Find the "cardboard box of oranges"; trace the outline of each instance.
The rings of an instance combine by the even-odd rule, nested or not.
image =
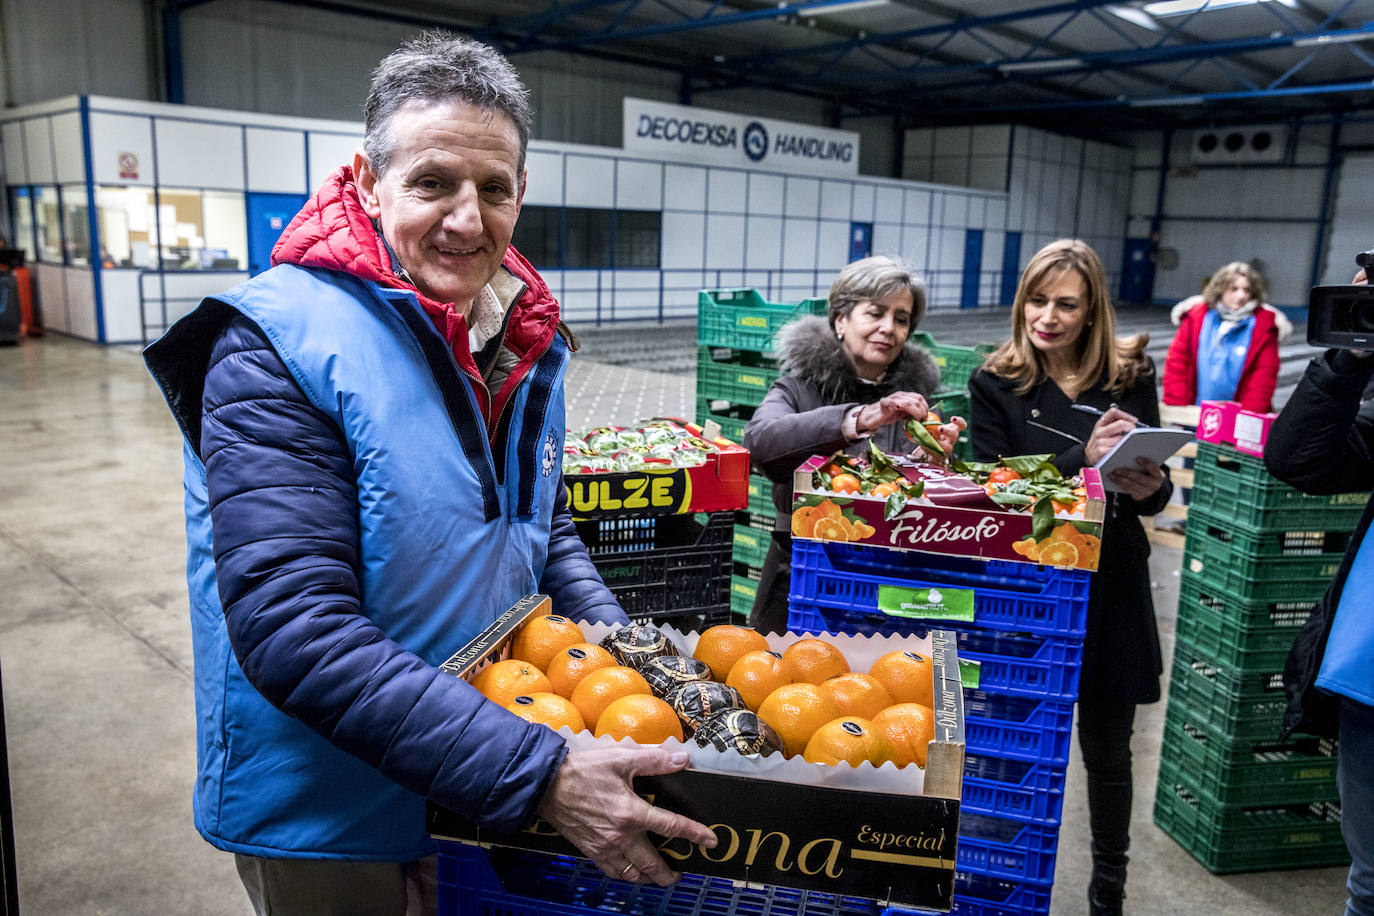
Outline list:
[[[802,539],[844,541],[886,548],[1097,570],[1106,497],[1096,468],[1083,468],[1080,480],[1057,485],[1055,498],[1034,499],[1030,466],[1023,477],[1011,467],[972,466],[978,470],[960,470],[924,464],[892,456],[882,456],[880,474],[864,478],[872,466],[842,454],[812,457],[794,472],[792,535]],[[1015,472],[1017,484],[1003,482]],[[1004,464],[1014,465],[1019,459],[1004,459]]]
[[[885,903],[949,910],[952,894],[964,754],[962,693],[954,634],[936,630],[924,639],[827,634],[761,634],[744,627],[718,626],[700,633],[655,627],[578,624],[549,612],[548,598],[530,595],[443,666],[518,715],[560,730],[572,751],[634,740],[688,752],[692,765],[680,773],[636,779],[635,790],[654,804],[696,819],[715,830],[719,844],[710,851],[682,841],[661,840],[659,850],[674,869],[761,885],[775,885],[874,899]],[[569,855],[579,852],[541,821],[514,835],[495,835],[446,810],[430,804],[427,825],[435,838]]]

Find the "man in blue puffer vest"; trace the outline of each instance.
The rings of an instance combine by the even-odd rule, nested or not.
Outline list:
[[[435,857],[422,820],[426,797],[495,830],[514,830],[542,816],[613,877],[667,883],[675,879],[644,831],[715,845],[711,830],[642,802],[630,789],[633,775],[681,770],[687,756],[654,749],[569,752],[555,731],[525,722],[435,667],[526,593],[547,592],[558,612],[579,619],[626,620],[575,535],[559,471],[564,432],[564,374],[571,349],[553,298],[537,273],[509,244],[523,195],[531,114],[524,87],[506,60],[482,44],[434,32],[409,42],[378,65],[366,105],[364,145],[294,218],[273,250],[273,269],[201,305],[147,349],[146,359],[184,433],[188,569],[196,673],[198,776],[193,800],[196,826],[209,843],[231,852],[258,913],[433,913]]]

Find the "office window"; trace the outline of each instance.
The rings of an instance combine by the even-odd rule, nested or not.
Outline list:
[[[26,261],[36,261],[36,253],[34,243],[34,224],[31,193],[29,187],[15,187],[11,189],[9,210],[13,221],[13,236],[7,240],[10,247],[24,250]]]
[[[246,214],[243,193],[162,188],[159,193],[156,213],[157,239],[163,270],[242,269],[247,263]]]
[[[34,214],[36,226],[37,259],[42,262],[59,264],[63,263],[61,224],[61,212],[57,187],[41,186],[34,189]]]
[[[98,186],[95,191],[100,236],[102,265],[106,268],[133,268],[156,269],[155,205],[152,189],[144,187]]]
[[[561,263],[559,247],[561,207],[526,206],[521,209],[512,238],[512,245],[537,269],[557,269]]]
[[[62,229],[65,242],[66,264],[73,266],[90,266],[90,246],[88,212],[85,185],[65,185],[61,187],[62,210]]]
[[[616,211],[616,224],[614,266],[621,269],[634,268],[658,268],[660,264],[661,234],[661,211]]]
[[[611,267],[611,232],[613,211],[587,208],[564,208],[565,228],[565,247],[563,251],[562,266],[568,269],[603,268]]]

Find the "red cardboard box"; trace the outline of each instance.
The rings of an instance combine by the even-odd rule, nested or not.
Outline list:
[[[1196,438],[1200,441],[1218,443],[1234,443],[1234,423],[1240,408],[1238,403],[1233,401],[1203,401],[1200,406],[1200,415]]]
[[[1096,570],[1098,563],[1105,496],[1097,470],[1089,467],[1080,472],[1087,493],[1082,513],[1056,510],[1054,528],[1045,538],[1033,539],[1032,512],[1002,507],[992,501],[982,487],[967,478],[927,465],[893,462],[908,480],[924,482],[924,496],[909,500],[904,508],[890,519],[885,517],[887,500],[882,496],[842,495],[815,486],[813,475],[832,459],[817,455],[808,460],[794,474],[792,536],[815,540],[843,540],[877,547]],[[798,513],[807,508],[824,513],[836,523],[808,525]]]
[[[1237,451],[1259,457],[1263,456],[1264,445],[1273,422],[1277,418],[1277,413],[1261,413],[1240,408],[1235,416],[1232,441]]]
[[[680,514],[739,510],[747,507],[750,458],[746,448],[717,437],[710,443],[716,447],[701,466],[564,475],[570,509],[575,518]],[[702,436],[701,425],[677,418],[669,418],[696,436]]]

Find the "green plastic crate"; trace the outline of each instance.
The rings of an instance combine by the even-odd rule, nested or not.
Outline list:
[[[749,476],[749,493],[748,512],[755,515],[776,514],[777,510],[773,500],[773,482],[761,474],[754,472]]]
[[[941,387],[948,389],[967,389],[970,375],[984,362],[984,357],[972,348],[949,345],[931,344],[926,347],[930,352],[941,372]]]
[[[1182,566],[1183,574],[1245,602],[1304,601],[1322,597],[1339,567],[1341,556],[1328,554],[1314,557],[1266,557],[1246,553],[1205,533],[1207,525],[1194,525],[1191,508]]]
[[[1215,666],[1190,655],[1192,648],[1178,643],[1171,671],[1168,702],[1171,709],[1176,705],[1187,710],[1191,717],[1218,732],[1241,738],[1277,739],[1287,705],[1280,672],[1261,673],[1253,678],[1253,691],[1246,693],[1231,689],[1231,685],[1215,676]]]
[[[931,396],[929,400],[944,421],[954,416],[960,416],[970,425],[955,443],[954,456],[966,461],[973,459],[970,431],[972,427],[971,406],[971,398],[967,391],[943,390]]]
[[[1229,522],[1233,528],[1251,531],[1293,530],[1354,531],[1368,498],[1368,492],[1325,495],[1308,495],[1278,480],[1268,473],[1261,458],[1237,452],[1232,446],[1198,442],[1194,468],[1194,484],[1191,492],[1190,513],[1198,509]]]
[[[1187,523],[1188,536],[1204,538],[1216,544],[1228,546],[1243,554],[1259,558],[1292,557],[1326,558],[1338,561],[1344,554],[1351,537],[1351,530],[1322,529],[1260,529],[1254,530],[1239,528],[1228,518],[1192,504],[1189,508]]]
[[[1331,800],[1292,805],[1223,806],[1190,780],[1187,771],[1161,762],[1154,806],[1154,823],[1215,874],[1342,865],[1350,860],[1340,832],[1340,806]]]
[[[1199,788],[1223,805],[1294,804],[1337,798],[1335,741],[1305,736],[1281,742],[1274,738],[1235,738],[1215,730],[1189,709],[1171,704],[1166,714],[1160,757],[1161,761],[1189,774]]]
[[[1288,601],[1244,601],[1202,580],[1194,575],[1185,573],[1180,580],[1179,615],[1197,607],[1224,626],[1236,629],[1248,628],[1252,629],[1267,628],[1287,632],[1290,644],[1297,631],[1320,602],[1318,597]]]
[[[696,423],[703,424],[709,420],[715,420],[721,427],[721,436],[737,444],[742,444],[744,430],[755,409],[753,406],[725,406],[719,410],[712,410],[712,401],[698,397],[696,407]]]
[[[773,352],[776,333],[785,325],[796,318],[810,315],[825,315],[827,299],[813,298],[787,304],[766,302],[755,288],[701,290],[698,295],[698,345],[705,347],[725,347],[762,353]]]
[[[736,524],[734,528],[733,551],[733,561],[737,564],[742,563],[755,567],[762,567],[771,543],[771,531],[744,525]]]
[[[751,613],[756,597],[758,586],[758,581],[736,575],[731,577],[730,596],[730,604],[731,610],[734,614],[746,617]]]
[[[1274,614],[1281,623],[1277,625],[1266,618],[1260,623],[1248,622],[1259,615],[1248,609],[1265,609],[1270,604],[1238,604],[1242,611],[1232,613],[1224,600],[1210,596],[1203,598],[1204,587],[1190,576],[1181,580],[1176,634],[1205,656],[1222,665],[1234,668],[1281,670],[1287,657],[1299,628],[1317,602],[1274,602],[1280,606],[1293,604],[1305,607],[1305,611]]]
[[[777,368],[758,364],[746,357],[753,355],[740,351],[700,347],[698,353],[696,391],[698,400],[727,402],[731,405],[756,407],[761,403],[769,388],[779,375]]]

